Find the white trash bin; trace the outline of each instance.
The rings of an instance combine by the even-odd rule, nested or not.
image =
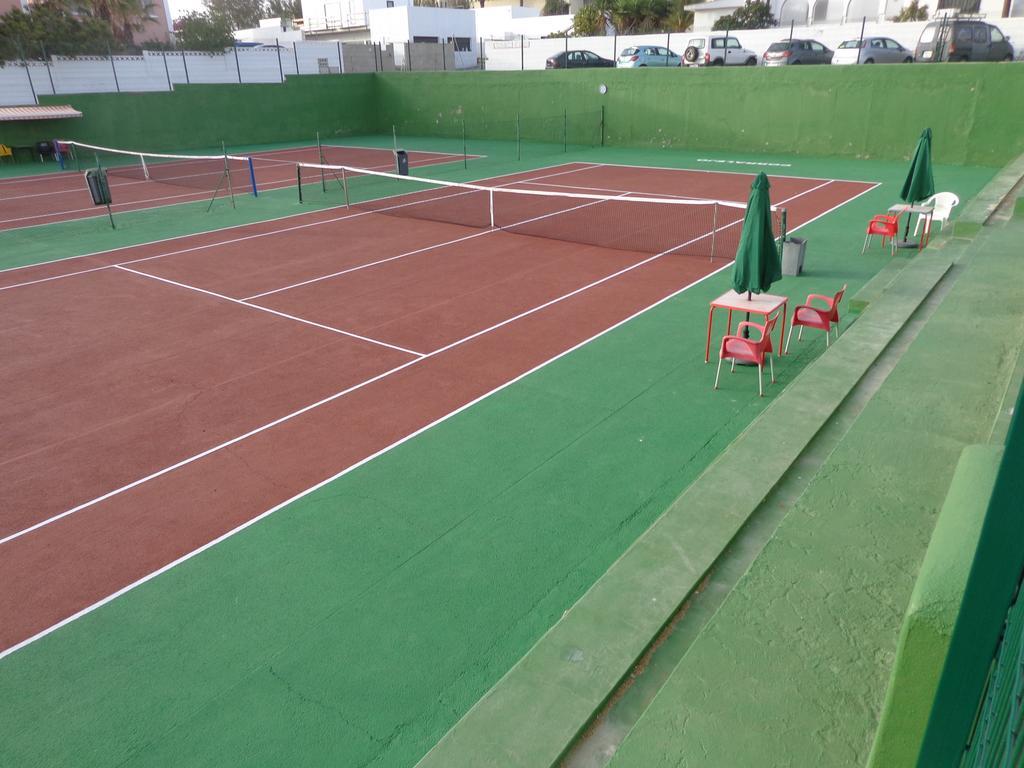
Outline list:
[[[790,237],[785,239],[783,243],[782,260],[782,273],[786,276],[796,276],[800,275],[803,269],[806,247],[806,238]]]

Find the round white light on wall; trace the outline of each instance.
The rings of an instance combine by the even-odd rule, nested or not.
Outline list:
[[[600,84],[598,88],[598,92],[603,95],[607,93],[608,88],[607,87],[603,82],[602,84]]]

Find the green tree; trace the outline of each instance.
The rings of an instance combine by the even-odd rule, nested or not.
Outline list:
[[[569,3],[564,0],[545,0],[542,10],[542,15],[548,16],[555,15],[566,15],[569,11]]]
[[[220,52],[234,43],[230,27],[225,19],[213,17],[205,13],[193,11],[174,21],[174,27],[176,36],[182,49],[186,50]]]
[[[265,17],[270,18],[293,19],[302,17],[301,0],[268,0],[265,7]]]
[[[924,21],[929,18],[929,12],[928,5],[920,5],[918,0],[912,0],[909,4],[903,7],[899,14],[889,19],[890,21],[897,22]]]
[[[85,15],[80,17],[72,13],[69,7],[59,0],[42,0],[31,5],[26,12],[17,7],[0,16],[0,60],[17,60],[24,56],[30,59],[54,55],[76,56],[81,55],[105,55],[109,49],[121,53],[126,49],[112,34],[109,26],[101,20]]]
[[[669,13],[669,0],[617,0],[612,13],[613,23],[619,34],[641,34],[661,31],[664,26],[664,22]]]
[[[231,31],[256,27],[263,16],[263,0],[203,0],[207,12],[211,18],[225,22]]]
[[[690,0],[674,0],[666,20],[667,31],[678,32],[684,32],[692,29],[694,18],[694,14],[690,11],[685,10],[684,6],[689,4]]]
[[[583,7],[576,12],[573,19],[573,36],[580,37],[603,36],[606,30],[605,25],[605,17],[597,7],[593,5],[589,5]]]
[[[723,16],[716,20],[712,28],[714,31],[725,30],[760,29],[777,26],[777,22],[771,11],[770,4],[761,0],[748,0],[745,5],[739,8],[731,14]]]
[[[154,14],[155,5],[145,0],[88,0],[81,10],[94,18],[101,20],[108,25],[114,38],[119,41],[125,46],[132,46],[134,33],[142,30],[145,22],[157,20]]]

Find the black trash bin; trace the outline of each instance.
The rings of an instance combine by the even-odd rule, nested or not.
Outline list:
[[[85,174],[86,182],[94,205],[110,205],[112,201],[106,172],[103,169],[98,168],[88,170]]]
[[[409,175],[408,156],[406,150],[394,149],[396,172],[397,174],[405,176]]]

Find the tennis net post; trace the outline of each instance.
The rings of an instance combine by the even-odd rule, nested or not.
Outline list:
[[[322,166],[326,163],[321,142],[319,131],[316,131],[316,140],[318,152],[319,162]],[[327,192],[326,179],[324,170],[322,167],[320,173],[322,190],[325,194]]]
[[[710,261],[714,262],[716,238],[718,227],[717,223],[718,219],[718,205],[716,201],[713,206],[712,225],[711,238]]]

